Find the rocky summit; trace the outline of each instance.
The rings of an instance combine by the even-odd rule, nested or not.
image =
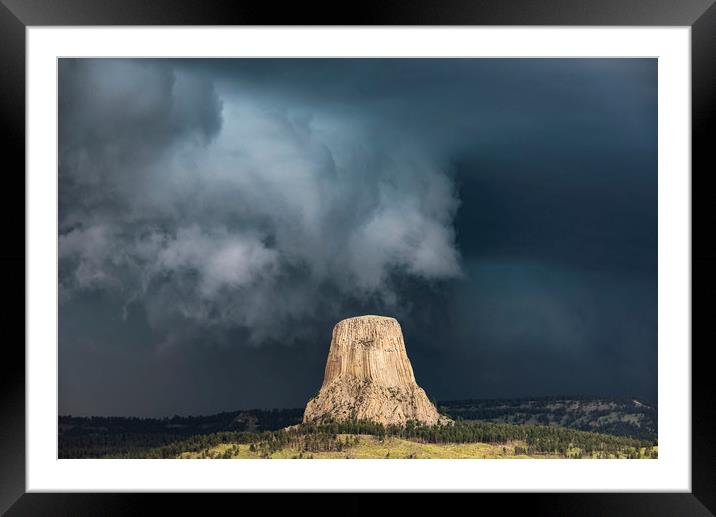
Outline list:
[[[450,421],[447,417],[441,416],[424,391],[416,382],[411,364],[408,358],[400,325],[396,319],[389,317],[367,315],[341,320],[334,328],[322,386],[318,394],[308,402],[304,414],[304,422],[359,420],[369,420],[387,425],[394,424],[402,425],[411,420],[419,421],[427,424],[446,423]]]

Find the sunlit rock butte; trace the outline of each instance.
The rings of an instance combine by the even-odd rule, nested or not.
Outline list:
[[[368,420],[385,424],[404,424],[411,419],[428,424],[445,423],[451,421],[440,414],[416,382],[411,364],[408,358],[400,325],[395,318],[367,315],[341,320],[334,328],[322,386],[318,394],[308,402],[304,414],[304,422]]]

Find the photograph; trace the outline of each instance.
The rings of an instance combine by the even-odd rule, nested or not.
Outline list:
[[[0,393],[0,516],[144,515],[160,498],[165,512],[214,513],[254,496],[344,494],[357,509],[364,494],[460,494],[504,502],[517,513],[538,516],[712,516],[716,514],[715,382],[702,331],[714,288],[716,245],[699,233],[716,225],[708,180],[715,169],[716,0],[636,0],[369,2],[356,9],[202,0],[32,0],[0,0],[0,125],[4,156],[5,292],[14,294],[3,317],[20,336],[6,339]]]
[[[659,226],[658,58],[654,57],[564,58],[297,58],[115,58],[63,57],[57,58],[57,291],[58,459],[558,459],[658,459]]]

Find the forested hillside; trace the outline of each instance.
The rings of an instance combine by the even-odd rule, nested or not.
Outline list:
[[[658,410],[655,404],[634,399],[612,399],[588,397],[547,397],[536,399],[507,399],[447,401],[438,403],[441,412],[457,420],[497,422],[503,423],[553,425],[587,431],[649,439],[656,439],[658,431]]]
[[[457,422],[449,428],[414,426],[405,429],[389,426],[366,431],[368,423],[335,424],[318,432],[311,426],[303,426],[299,439],[290,434],[292,447],[298,442],[316,434],[349,435],[373,434],[378,437],[391,437],[428,443],[512,443],[512,454],[577,454],[569,445],[579,443],[579,450],[595,452],[614,451],[613,444],[621,451],[638,446],[657,445],[657,406],[630,399],[609,399],[562,397],[556,398],[496,400],[471,400],[438,402],[439,410]],[[209,449],[222,443],[255,443],[254,452],[268,450],[260,444],[273,443],[281,436],[279,442],[285,445],[280,430],[302,422],[303,408],[264,410],[256,409],[220,413],[215,415],[162,418],[90,417],[60,416],[59,421],[59,458],[140,457],[174,457],[178,451],[189,452]],[[580,435],[574,431],[590,431]]]

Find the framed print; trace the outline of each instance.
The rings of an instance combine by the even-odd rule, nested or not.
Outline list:
[[[6,225],[17,243],[4,256],[10,283],[25,295],[23,338],[10,341],[4,371],[0,507],[10,515],[111,513],[146,504],[135,492],[477,492],[531,492],[520,499],[526,510],[540,514],[632,514],[636,504],[650,515],[708,515],[715,511],[712,390],[703,340],[694,333],[693,316],[707,310],[692,297],[710,293],[712,250],[692,233],[712,220],[705,179],[711,164],[716,9],[708,2],[510,2],[383,5],[348,18],[336,14],[188,2],[138,4],[74,1],[55,3],[5,1],[2,8],[3,132],[13,191],[25,191],[24,207],[6,206],[8,222],[24,209],[26,225]],[[19,303],[11,303],[6,321],[21,322]]]

